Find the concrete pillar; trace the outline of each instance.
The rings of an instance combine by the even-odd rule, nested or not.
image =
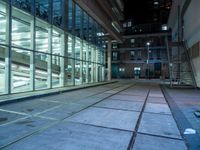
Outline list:
[[[10,94],[11,92],[12,85],[11,80],[12,75],[11,74],[11,61],[12,57],[11,52],[11,42],[12,38],[11,40],[12,23],[12,18],[11,16],[12,12],[11,5],[6,5],[7,9],[5,10],[7,10],[6,21],[6,42],[9,46],[7,51],[6,49],[5,58],[5,92],[6,94]]]
[[[48,88],[52,88],[52,56],[53,55],[48,55],[48,63],[47,61],[48,65],[47,70],[48,74],[47,85]],[[52,31],[50,27],[49,26],[48,33],[48,52],[51,54],[52,52]]]
[[[111,79],[112,74],[111,76],[112,69],[111,66],[111,49],[112,43],[110,39],[108,39],[107,53],[107,69],[108,81],[112,80]]]
[[[91,63],[92,61],[91,66],[91,83],[95,82],[94,81],[94,62],[93,64],[94,60],[94,56],[95,58],[94,53],[94,49],[95,48],[91,47]]]
[[[100,66],[96,63],[98,63],[98,50],[97,47],[95,51],[96,57],[96,62],[95,66],[96,64],[95,71],[96,72],[95,81],[98,82],[99,80],[99,73],[98,66]]]
[[[80,83],[83,84],[83,60],[82,62],[83,58],[83,40],[81,40],[81,44],[80,55]]]
[[[34,25],[35,27],[35,22],[33,19],[31,22],[31,49],[34,50],[30,52],[30,90],[33,90],[31,91],[35,90],[35,30]]]
[[[87,59],[86,64],[86,83],[89,83],[89,61],[88,63],[89,57],[89,44],[86,46],[88,47],[86,53],[86,61]]]

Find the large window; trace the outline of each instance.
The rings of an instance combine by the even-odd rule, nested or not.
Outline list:
[[[82,9],[77,5],[75,5],[75,34],[77,37],[81,37],[82,35],[81,36],[82,32]]]
[[[29,0],[13,0],[13,4],[17,7],[28,12],[31,12],[31,8],[32,4],[30,3],[33,1]]]
[[[51,30],[48,24],[45,22],[39,19],[36,20],[36,25],[35,29],[36,31],[35,35],[36,33],[35,41],[36,47],[36,51],[48,53],[47,52],[51,53],[50,52],[50,46]]]
[[[75,85],[80,85],[82,83],[81,78],[81,65],[82,61],[78,60],[75,60]]]
[[[50,75],[48,71],[49,67],[49,64],[52,62],[49,62],[50,58],[50,55],[43,53],[35,53],[35,88],[36,90],[43,89],[47,89],[49,84],[48,79],[51,75],[51,73]]]
[[[78,38],[76,38],[75,47],[75,59],[80,59],[78,60],[83,59],[81,57],[81,53],[82,47],[81,40]]]
[[[68,0],[68,23],[67,21],[68,25],[68,32],[71,33],[72,33],[72,28],[74,24],[73,22],[74,16],[74,9],[73,11],[74,7],[73,8],[74,4],[73,0]]]
[[[69,57],[73,58],[74,56],[73,43],[74,42],[72,38],[74,38],[72,36],[68,35],[68,44],[67,42],[68,46],[68,57]]]
[[[47,0],[35,0],[36,16],[42,18],[43,20],[50,21],[50,15],[49,17],[50,11],[50,7],[51,9],[49,2],[51,1]]]
[[[30,77],[31,74],[30,69],[30,52],[25,50],[17,49],[13,49],[12,56],[12,88],[12,92],[14,93],[24,91],[30,91],[31,89],[30,82],[31,84]]]
[[[12,1],[2,0],[0,3],[0,94],[6,94],[23,92],[61,87],[75,85],[79,85],[94,82],[101,80],[101,74],[104,63],[104,54],[103,50],[105,47],[104,31],[100,25],[72,0],[65,1],[55,0],[10,0]]]
[[[8,23],[6,19],[7,12],[6,5],[5,3],[1,2],[0,3],[0,43],[1,43],[5,44],[6,42],[6,28]]]
[[[5,65],[6,51],[8,51],[8,48],[0,45],[0,94],[4,94],[6,89],[5,90],[6,84],[5,86],[6,82],[5,69]]]
[[[74,83],[74,74],[73,76],[74,72],[74,68],[73,70],[74,66],[74,59],[69,59],[68,57],[68,64],[66,69],[67,71],[67,85],[73,85]]]
[[[25,48],[29,49],[33,48],[31,46],[31,23],[33,20],[31,16],[27,14],[23,13],[22,12],[17,10],[18,9],[13,9],[12,14],[12,44],[13,46]]]
[[[83,16],[84,14],[83,19],[83,39],[87,41],[89,40],[88,37],[89,39],[88,34],[89,21],[89,17],[87,13],[85,11],[84,13]]]
[[[63,16],[62,12],[63,8],[63,4],[64,6],[65,4],[61,3],[66,1],[58,0],[52,0],[53,2],[53,21],[54,25],[59,26],[63,25],[62,24],[63,19],[62,15]]]

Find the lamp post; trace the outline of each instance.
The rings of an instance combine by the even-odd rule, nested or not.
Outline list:
[[[150,42],[148,42],[146,43],[147,47],[147,74],[149,80],[149,50]]]

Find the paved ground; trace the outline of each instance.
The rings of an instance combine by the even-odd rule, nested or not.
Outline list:
[[[128,149],[139,150],[186,150],[187,148],[174,119],[168,105],[160,88],[157,84],[145,83],[136,83],[133,81],[119,81],[121,82],[95,87],[73,91],[56,95],[38,98],[31,100],[15,103],[0,106],[0,149],[15,150],[99,150],[124,150]]]
[[[185,129],[189,128],[195,130],[196,132],[196,134],[189,134],[183,136],[186,138],[189,145],[191,149],[198,150],[200,150],[200,118],[195,116],[194,113],[196,111],[200,111],[200,90],[198,89],[180,89],[182,88],[176,89],[172,89],[165,86],[163,89],[166,96],[167,100],[169,103],[175,118],[179,126],[182,133],[184,133]]]

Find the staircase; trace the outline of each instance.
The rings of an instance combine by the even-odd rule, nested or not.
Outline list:
[[[183,42],[169,42],[166,40],[167,47],[168,51],[168,59],[170,64],[169,67],[170,65],[169,71],[170,69],[170,83],[171,87],[189,87],[194,88],[196,87],[196,83],[193,72],[193,68],[191,63],[189,54],[185,43]]]

